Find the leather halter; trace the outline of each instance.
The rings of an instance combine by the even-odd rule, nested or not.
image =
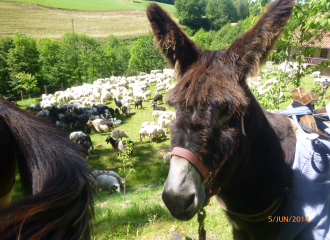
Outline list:
[[[196,155],[192,152],[186,149],[179,147],[175,147],[172,149],[171,156],[172,159],[172,156],[177,156],[185,159],[191,163],[199,172],[202,176],[204,180],[203,181],[203,185],[205,188],[206,197],[205,201],[205,205],[209,204],[208,203],[208,200],[213,196],[219,193],[220,189],[220,187],[216,188],[212,190],[212,182],[214,178],[222,166],[228,158],[228,156],[226,156],[218,168],[211,172],[208,171],[204,165]]]

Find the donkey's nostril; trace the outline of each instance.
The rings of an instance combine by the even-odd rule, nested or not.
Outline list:
[[[186,209],[190,207],[194,202],[195,196],[195,194],[192,194],[188,196],[186,201],[185,202],[183,207],[185,208],[183,209]]]

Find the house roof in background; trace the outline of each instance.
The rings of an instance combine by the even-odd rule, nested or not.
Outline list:
[[[330,49],[330,32],[328,31],[321,30],[318,34],[312,37],[310,41],[306,42],[305,40],[302,45],[304,46],[315,47],[327,48]],[[300,36],[300,31],[298,28],[294,37],[295,40],[299,38]],[[321,37],[321,41],[318,40],[319,37]]]

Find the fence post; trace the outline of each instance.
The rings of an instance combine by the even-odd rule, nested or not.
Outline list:
[[[100,74],[100,78],[102,78],[102,74]]]
[[[23,91],[21,89],[21,96],[22,100],[24,100],[23,97]]]
[[[61,83],[62,89],[63,92],[64,90],[63,83]]]
[[[47,96],[47,88],[45,84],[44,89],[45,89],[45,93]]]
[[[112,76],[114,76],[113,71],[112,72]]]
[[[78,80],[76,80],[76,84],[78,87]]]

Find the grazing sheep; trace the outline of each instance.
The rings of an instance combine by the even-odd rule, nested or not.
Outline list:
[[[125,116],[128,117],[129,113],[128,115],[128,111],[127,106],[123,105],[125,106],[122,106],[122,110],[123,114],[127,115]]]
[[[74,141],[75,143],[77,141],[78,137],[82,137],[86,136],[83,132],[79,131],[74,131],[76,132],[72,132],[70,135],[70,140]]]
[[[88,146],[88,151],[90,148],[94,151],[92,152],[95,153],[93,144],[92,143],[91,139],[89,135],[84,135],[86,136],[79,136],[76,141],[76,143],[81,145]]]
[[[154,110],[162,111],[166,111],[166,108],[164,107],[156,106],[156,103],[154,103],[150,106],[154,108]]]
[[[118,108],[121,109],[122,105],[122,102],[121,101],[117,101],[117,98],[114,98],[115,103]]]
[[[119,176],[116,172],[112,171],[102,170],[94,170],[92,173],[92,174],[95,178],[101,175],[113,176],[114,177],[118,180],[121,185],[124,185],[125,183],[125,179]]]
[[[165,154],[164,153],[163,158],[164,162],[161,167],[161,171],[163,168],[163,166],[170,163],[170,160],[171,152],[169,152]]]
[[[156,118],[160,118],[159,117],[162,113],[162,111],[161,111],[155,110],[157,111],[153,111],[152,116],[155,122]]]
[[[163,104],[163,95],[161,94],[159,94],[155,96],[153,102],[154,103],[158,103],[156,102],[161,101]]]
[[[131,138],[122,130],[118,129],[117,130],[113,130],[110,135],[112,137],[116,139],[116,140],[121,139],[121,141],[123,137],[127,138]]]
[[[117,107],[114,112],[115,113],[119,116],[120,114],[120,109],[121,108]],[[113,117],[114,117],[114,116],[113,115]]]
[[[120,193],[120,185],[116,177],[105,175],[99,175],[95,180],[95,185],[97,190],[99,190],[105,187],[106,189],[107,187],[110,191],[114,190],[119,193]]]
[[[144,101],[140,100],[139,101],[135,101],[135,109],[138,108],[139,104],[140,105],[142,109],[142,102]]]
[[[167,136],[167,135],[163,128],[158,126],[157,127],[157,139],[158,141],[158,137],[166,138]]]
[[[101,119],[97,119],[92,121],[90,120],[89,119],[86,125],[90,127],[93,126],[95,127],[93,128],[95,128],[97,132],[105,132],[109,131],[113,129],[113,123],[109,121],[105,121]]]
[[[143,122],[141,128],[144,128],[149,125],[157,125],[156,122],[152,121],[147,121],[149,122]]]
[[[119,157],[121,154],[121,152],[126,151],[126,147],[121,140],[116,140],[109,135],[106,139],[107,145],[110,141],[110,143],[117,153]],[[131,154],[134,152],[129,153]],[[131,140],[130,142],[132,142]]]

